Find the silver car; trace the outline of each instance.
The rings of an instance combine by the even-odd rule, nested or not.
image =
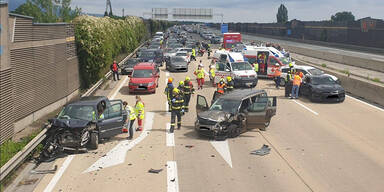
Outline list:
[[[188,63],[185,59],[184,57],[178,56],[174,56],[167,60],[166,64],[166,68],[168,71],[177,72],[187,72],[188,70]]]

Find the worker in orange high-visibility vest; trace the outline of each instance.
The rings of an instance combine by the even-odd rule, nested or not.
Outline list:
[[[272,70],[274,73],[274,78],[277,90],[278,88],[279,90],[279,87],[281,79],[281,73],[279,64],[275,64],[275,66]]]
[[[217,85],[217,92],[221,94],[224,94],[226,87],[225,81],[222,77],[220,81]]]
[[[292,99],[293,98],[297,99],[298,98],[299,90],[302,80],[299,74],[299,72],[296,72],[296,73],[293,78],[293,84],[291,96],[290,98]]]

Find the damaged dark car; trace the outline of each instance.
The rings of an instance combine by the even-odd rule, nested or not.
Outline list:
[[[43,142],[44,146],[39,158],[41,162],[48,159],[54,159],[57,155],[61,154],[66,150],[98,149],[99,140],[109,138],[122,133],[122,129],[127,116],[126,112],[122,109],[122,100],[108,100],[108,98],[101,96],[95,96],[93,97],[84,97],[79,100],[66,105],[57,116],[56,118],[50,119],[47,128],[46,138]]]
[[[247,130],[258,129],[265,131],[269,125],[272,117],[276,114],[277,101],[276,97],[268,97],[266,92],[263,90],[236,90],[224,95],[220,97],[210,106],[204,96],[198,95],[196,107],[197,117],[195,124],[195,128],[199,135],[207,136],[216,140],[224,140],[227,138],[231,138],[236,137],[242,133],[246,132]]]

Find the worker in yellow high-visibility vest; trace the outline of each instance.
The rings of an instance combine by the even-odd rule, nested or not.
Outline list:
[[[128,115],[125,125],[123,129],[123,132],[126,132],[128,128],[129,132],[129,137],[126,139],[131,140],[133,137],[133,125],[136,118],[136,116],[135,109],[132,107],[127,105],[129,104],[125,101],[123,103],[124,110],[126,110]]]
[[[142,125],[143,122],[142,122],[144,118],[144,103],[142,101],[140,96],[136,95],[136,106],[135,104],[136,113],[135,113],[138,120],[138,129],[135,131],[141,131],[143,130]]]

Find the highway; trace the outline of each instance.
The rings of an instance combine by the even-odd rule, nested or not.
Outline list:
[[[194,130],[196,95],[192,97],[189,112],[183,117],[182,128],[173,134],[166,132],[170,122],[170,115],[167,111],[166,97],[163,93],[167,77],[173,77],[177,83],[188,75],[192,78],[195,88],[197,85],[193,74],[198,62],[191,62],[188,73],[170,73],[162,69],[159,87],[154,95],[142,95],[146,110],[144,131],[135,133],[133,141],[126,140],[127,134],[122,134],[99,145],[99,150],[86,153],[72,155],[57,160],[51,166],[58,165],[59,169],[55,174],[46,174],[34,191],[143,191],[180,191],[184,192],[205,191],[326,191],[360,191],[384,191],[382,180],[384,176],[384,130],[380,123],[384,118],[384,110],[347,96],[343,103],[330,104],[312,103],[306,99],[292,100],[283,97],[283,89],[277,90],[270,80],[259,80],[258,89],[266,89],[269,95],[278,96],[277,116],[273,117],[270,125],[265,133],[255,130],[243,134],[236,138],[215,142],[198,136]],[[128,95],[128,77],[125,76],[113,89],[108,98],[126,100],[130,105],[134,105],[134,95]],[[272,147],[271,153],[265,156],[250,155],[250,151],[260,148],[264,143]],[[204,89],[196,92],[210,99],[215,89],[206,83]],[[207,71],[209,62],[206,55],[202,59]],[[151,169],[163,169],[158,174],[147,172]]]

